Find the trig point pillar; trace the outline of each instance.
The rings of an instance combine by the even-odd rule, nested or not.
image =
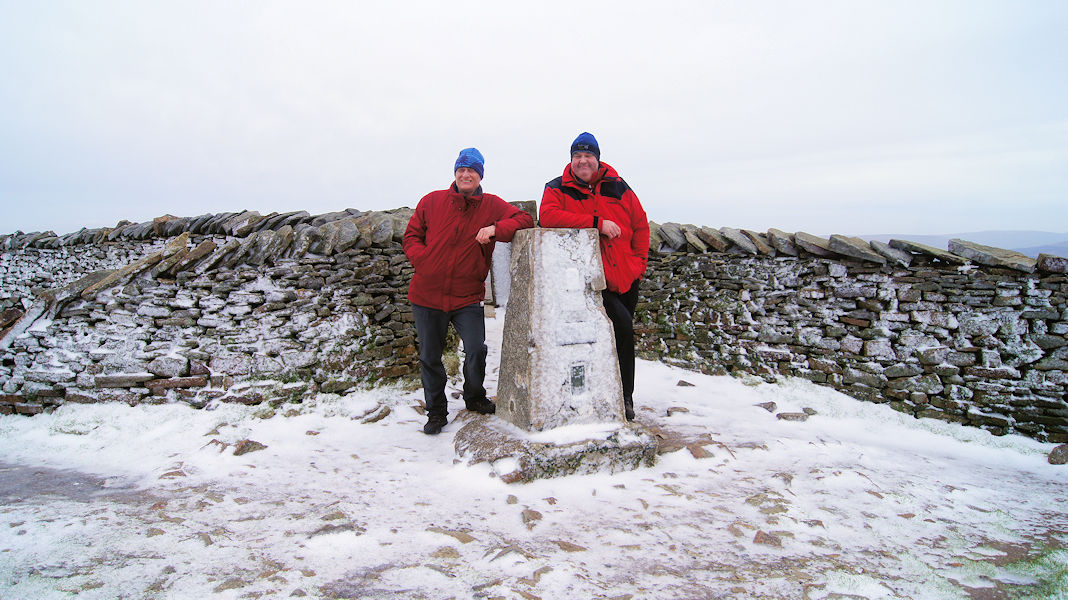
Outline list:
[[[597,234],[595,229],[527,229],[516,232],[511,251],[512,279],[509,302],[505,318],[497,403],[498,416],[524,430],[541,431],[565,425],[624,421],[622,393],[612,325],[604,310],[600,293],[605,287]]]
[[[657,439],[638,424],[625,421],[613,330],[602,304],[600,291],[605,287],[597,232],[593,229],[534,229],[517,231],[511,245],[511,287],[504,320],[496,415],[469,415],[468,422],[455,434],[456,453],[471,463],[489,463],[492,474],[509,483],[580,473],[618,472],[651,465],[656,461]]]

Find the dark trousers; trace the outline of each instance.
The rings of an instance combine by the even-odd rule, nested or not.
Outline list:
[[[627,404],[632,404],[634,388],[635,348],[633,317],[638,299],[639,281],[635,281],[627,292],[620,294],[606,289],[602,291],[603,304],[606,312],[613,324],[624,399]]]
[[[448,326],[451,322],[462,340],[465,356],[463,367],[463,396],[466,404],[486,399],[484,384],[488,349],[485,343],[485,323],[484,310],[479,302],[453,311],[444,311],[413,305],[413,310],[418,339],[422,383],[428,417],[446,417],[448,410],[445,389],[447,377],[442,358]]]

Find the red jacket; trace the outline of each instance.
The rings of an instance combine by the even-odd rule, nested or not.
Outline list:
[[[602,162],[595,182],[592,186],[583,182],[572,175],[570,163],[566,166],[562,176],[546,183],[539,212],[539,224],[543,227],[574,228],[596,228],[603,219],[611,220],[620,226],[622,235],[612,240],[600,235],[600,249],[608,289],[617,293],[625,293],[645,273],[649,249],[649,228],[647,216],[637,196],[612,167]]]
[[[483,245],[476,241],[476,233],[483,227],[495,224],[495,240],[510,242],[516,230],[533,227],[533,220],[529,214],[509,204],[498,196],[482,193],[481,187],[468,199],[459,193],[454,185],[448,189],[431,192],[420,200],[408,224],[403,241],[403,250],[416,271],[409,286],[408,301],[419,306],[446,311],[451,311],[483,300],[485,296],[485,282],[491,264],[494,242]]]

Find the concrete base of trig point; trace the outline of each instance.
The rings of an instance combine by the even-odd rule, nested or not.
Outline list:
[[[605,286],[596,229],[529,229],[518,232],[512,242],[510,294],[505,316],[496,417],[473,419],[456,434],[456,452],[470,463],[488,462],[503,481],[512,482],[577,473],[616,472],[652,465],[656,457],[657,439],[637,425],[626,422],[612,327],[603,309],[600,292]]]
[[[616,473],[654,465],[658,448],[656,438],[639,426],[624,423],[565,427],[538,433],[526,432],[496,417],[479,415],[473,418],[457,432],[455,439],[456,452],[470,464],[488,463],[493,473],[506,483],[526,483],[538,479],[577,474],[587,474],[601,472]]]

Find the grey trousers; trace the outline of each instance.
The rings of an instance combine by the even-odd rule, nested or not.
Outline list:
[[[465,356],[463,367],[463,397],[466,404],[487,399],[484,384],[488,349],[485,343],[485,322],[484,309],[479,302],[453,311],[444,311],[412,305],[417,333],[422,383],[428,417],[445,417],[448,413],[447,399],[445,393],[447,378],[442,359],[448,326],[451,322],[462,340]]]

